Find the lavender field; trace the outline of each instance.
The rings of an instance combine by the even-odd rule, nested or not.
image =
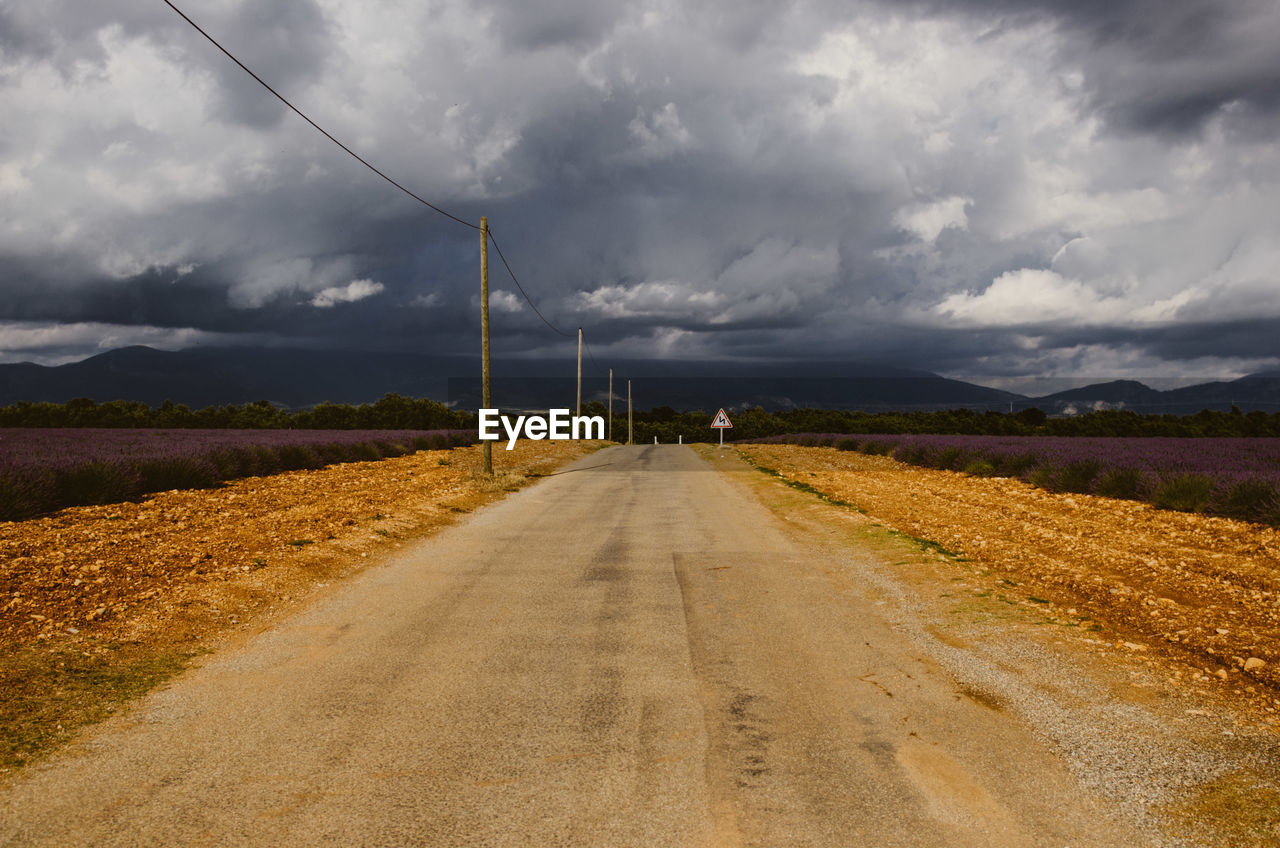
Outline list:
[[[118,502],[152,492],[180,488],[209,488],[231,479],[323,466],[341,462],[375,460],[425,449],[446,449],[475,442],[475,430],[248,430],[33,428],[0,429],[0,520],[18,520],[69,506]]]
[[[913,465],[985,476],[1019,477],[1045,489],[1148,501],[1158,507],[1223,515],[1247,520],[1280,523],[1280,438],[1132,438],[1008,436],[797,434],[751,440],[755,442],[824,446],[888,456]]]

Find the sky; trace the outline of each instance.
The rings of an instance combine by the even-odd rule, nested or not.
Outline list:
[[[664,0],[273,0],[174,0],[188,15],[320,125],[409,190],[471,223],[485,215],[520,282],[550,323],[571,334],[582,326],[595,357],[760,361],[823,360],[893,363],[1009,388],[1125,377],[1176,385],[1280,368],[1280,5],[1271,0],[972,0],[668,2]],[[161,348],[258,345],[464,353],[478,349],[479,236],[386,184],[283,106],[159,0],[0,0],[0,361],[58,364],[134,343]],[[491,254],[494,349],[504,356],[566,356],[576,343],[544,325]]]

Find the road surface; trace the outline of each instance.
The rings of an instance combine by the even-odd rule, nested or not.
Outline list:
[[[129,713],[94,730],[86,747],[31,769],[0,800],[0,843],[13,845],[866,846],[1132,846],[1146,843],[1076,783],[1063,764],[1012,717],[963,695],[954,680],[884,621],[849,578],[835,586],[827,572],[856,573],[856,562],[831,562],[831,547],[790,528],[741,485],[712,470],[687,446],[639,446],[604,449],[357,577],[314,607],[194,670]]]

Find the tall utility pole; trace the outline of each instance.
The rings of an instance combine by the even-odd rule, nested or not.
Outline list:
[[[608,425],[607,440],[612,443],[612,409],[613,393],[612,389],[613,381],[613,372],[611,367],[609,373],[608,400]]]
[[[482,216],[480,220],[481,248],[480,260],[481,272],[481,322],[482,344],[482,408],[487,409],[491,408],[490,363],[490,343],[488,253],[487,249],[488,237],[487,217]],[[492,441],[486,440],[483,444],[483,473],[493,475],[492,454]]]
[[[580,326],[578,332],[577,367],[577,390],[576,415],[581,417],[582,395],[582,360],[583,332]]]
[[[633,423],[632,402],[631,381],[628,379],[628,435],[627,444],[630,445],[633,443]]]

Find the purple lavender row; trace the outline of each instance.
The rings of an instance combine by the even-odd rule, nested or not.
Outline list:
[[[183,488],[210,488],[227,480],[323,466],[341,462],[375,460],[425,449],[446,449],[475,442],[475,430],[200,430],[32,429],[0,429],[0,520],[18,520],[69,506],[118,502],[151,492]]]
[[[882,454],[918,466],[965,472],[973,475],[1017,477],[1052,491],[1076,492],[1147,501],[1164,508],[1219,514],[1249,520],[1280,523],[1280,438],[1132,438],[1017,436],[794,434],[759,439],[754,442],[828,446],[874,454]]]

